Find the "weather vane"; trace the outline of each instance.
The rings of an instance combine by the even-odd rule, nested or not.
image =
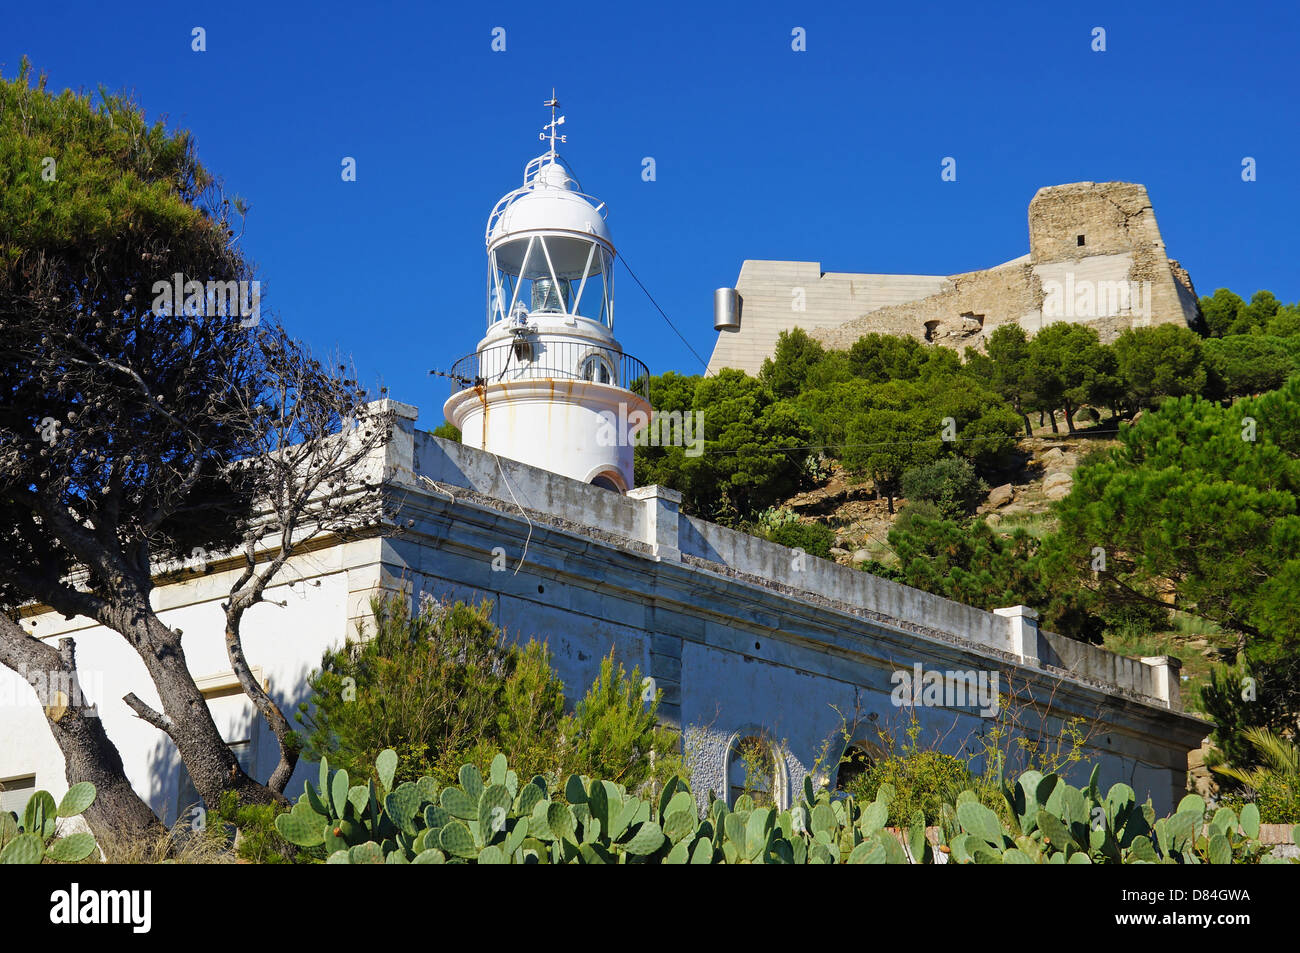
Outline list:
[[[549,131],[550,147],[550,154],[556,154],[555,147],[557,140],[562,143],[567,142],[567,136],[557,134],[558,127],[564,124],[566,118],[562,115],[556,117],[556,110],[560,107],[560,103],[556,97],[555,91],[553,87],[552,98],[542,104],[551,108],[551,121],[544,128]],[[539,134],[539,139],[545,141],[548,137],[548,132],[543,132]]]

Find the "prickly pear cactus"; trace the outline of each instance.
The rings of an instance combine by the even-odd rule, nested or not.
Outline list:
[[[1249,805],[1239,817],[1222,807],[1207,820],[1205,802],[1189,795],[1171,816],[1157,821],[1150,803],[1139,806],[1132,788],[1118,783],[1101,797],[1095,769],[1087,789],[1074,788],[1056,775],[1029,771],[1004,788],[1007,812],[994,811],[967,790],[941,809],[940,837],[934,843],[919,811],[904,831],[885,827],[895,789],[885,783],[869,805],[813,786],[806,778],[799,801],[783,811],[740,796],[733,807],[711,796],[703,815],[686,782],[673,778],[654,801],[643,799],[610,781],[571,776],[553,791],[542,776],[522,782],[498,754],[485,777],[473,764],[462,767],[457,784],[441,788],[430,777],[392,787],[397,755],[385,750],[375,764],[380,784],[350,785],[347,773],[321,764],[318,786],[308,785],[291,811],[277,817],[276,826],[285,838],[333,863],[414,864],[612,864],[1199,863],[1274,862],[1259,847],[1259,812]]]
[[[1157,820],[1151,804],[1138,805],[1134,791],[1127,784],[1114,784],[1103,798],[1097,786],[1098,769],[1094,768],[1087,789],[1077,789],[1057,776],[1029,770],[1003,792],[1016,823],[1008,827],[995,812],[978,803],[971,792],[963,792],[955,808],[947,806],[961,827],[942,847],[958,863],[1026,863],[1213,864],[1273,862],[1259,842],[1259,812],[1252,804],[1245,807],[1240,818],[1228,808],[1220,808],[1207,820],[1208,807],[1198,795],[1185,796],[1171,816]]]
[[[80,832],[58,836],[58,820],[79,816],[95,801],[96,789],[91,782],[80,782],[71,786],[57,806],[52,795],[43,790],[35,792],[29,799],[21,816],[0,811],[0,864],[39,864],[46,860],[65,863],[74,863],[84,860],[98,848],[92,833]]]

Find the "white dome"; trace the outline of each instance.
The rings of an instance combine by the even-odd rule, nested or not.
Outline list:
[[[488,223],[487,242],[489,247],[533,234],[574,234],[594,237],[613,250],[612,238],[604,216],[603,202],[596,206],[591,198],[577,191],[577,184],[560,163],[552,160],[538,167],[523,187],[505,196],[493,211]]]
[[[565,168],[560,163],[552,161],[541,167],[534,178],[534,187],[541,187],[567,189],[576,189],[576,184]]]

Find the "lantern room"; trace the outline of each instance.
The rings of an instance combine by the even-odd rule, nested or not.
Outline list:
[[[606,205],[583,193],[574,175],[558,155],[549,153],[532,160],[525,169],[524,185],[503,197],[490,214],[486,236],[488,260],[488,328],[503,321],[542,315],[582,316],[613,329],[613,268],[615,252],[605,219]]]

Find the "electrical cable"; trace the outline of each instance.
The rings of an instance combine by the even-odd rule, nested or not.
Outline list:
[[[681,333],[630,267],[624,253],[619,253],[618,258],[622,263],[624,268],[637,284],[669,326],[701,364],[705,368],[706,376],[708,376],[708,364]]]

